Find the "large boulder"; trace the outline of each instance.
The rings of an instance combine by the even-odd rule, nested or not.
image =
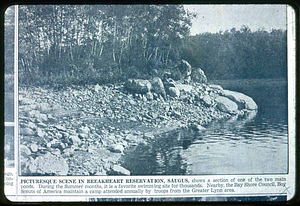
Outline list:
[[[206,105],[208,106],[212,104],[212,100],[210,96],[206,94],[202,97],[202,100],[205,104]]]
[[[130,171],[119,165],[113,165],[111,168],[110,174],[121,175],[130,175]]]
[[[185,60],[181,60],[181,61],[178,66],[178,69],[173,71],[173,75],[172,77],[176,79],[185,80],[183,81],[189,83],[189,82],[191,79],[192,68],[190,64],[186,61]]]
[[[146,96],[147,100],[151,100],[150,101],[154,99],[153,94],[151,92],[147,92],[149,93],[146,93]]]
[[[238,92],[227,90],[223,90],[222,95],[235,102],[238,106],[239,110],[245,109],[250,110],[257,110],[258,108],[258,107],[254,100],[250,97],[244,94]]]
[[[169,88],[168,92],[170,96],[174,97],[179,98],[180,94],[180,92],[178,88],[176,87],[169,87]]]
[[[206,83],[207,82],[207,78],[203,71],[204,70],[202,70],[199,68],[195,69],[193,69],[191,76],[193,81],[196,82],[202,83]]]
[[[33,136],[35,133],[32,129],[28,128],[20,128],[20,135],[31,136]]]
[[[60,156],[54,155],[50,153],[46,153],[45,155],[41,156],[39,156],[35,159],[28,162],[25,173],[38,175],[67,175],[69,168],[67,163],[65,159],[64,159]]]
[[[169,88],[172,87],[177,87],[177,86],[176,82],[171,78],[167,78],[169,79],[165,79],[164,82],[164,86],[166,90],[167,92]]]
[[[20,145],[19,150],[22,157],[29,157],[27,156],[31,155],[31,151],[28,147],[24,145]]]
[[[192,68],[190,64],[186,61],[185,60],[181,60],[181,62],[180,69],[182,74],[186,77],[190,76],[192,72]]]
[[[125,86],[130,92],[142,94],[147,94],[145,93],[150,92],[152,86],[150,82],[151,81],[139,79],[129,79],[125,82]]]
[[[163,94],[161,95],[165,96],[165,88],[163,83],[161,79],[162,78],[156,77],[154,78],[153,78],[151,82],[152,86],[152,91],[157,94]]]
[[[223,91],[223,89],[220,85],[210,84],[211,85],[207,85],[209,86],[209,90],[214,90],[217,91],[215,90],[219,91]]]
[[[192,85],[184,84],[177,84],[176,86],[179,90],[187,93],[191,93],[193,88],[193,86]]]
[[[232,113],[236,113],[238,110],[238,106],[235,102],[231,100],[226,97],[218,96],[215,100],[215,101],[217,104],[217,108],[222,111],[225,112],[232,114]]]

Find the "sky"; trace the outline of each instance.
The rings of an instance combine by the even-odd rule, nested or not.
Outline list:
[[[207,32],[215,33],[221,30],[223,31],[232,29],[234,26],[238,31],[243,25],[247,26],[253,31],[264,28],[264,30],[269,31],[273,29],[286,29],[286,5],[280,4],[276,5],[272,5],[267,5],[184,5],[184,8],[192,12],[196,12],[198,14],[198,18],[192,21],[193,24],[191,28],[191,35]]]

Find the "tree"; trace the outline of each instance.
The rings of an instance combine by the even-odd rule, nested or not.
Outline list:
[[[98,81],[119,81],[132,76],[146,77],[151,69],[158,65],[162,70],[180,59],[179,55],[181,39],[188,35],[193,14],[186,12],[181,5],[57,5],[21,5],[20,10],[20,59],[21,70],[24,74],[24,80],[41,79],[44,83],[59,80],[63,82],[67,80],[74,83]]]
[[[235,79],[258,78],[286,78],[287,73],[287,36],[286,31],[273,29],[270,33],[262,29],[252,32],[248,27],[244,26],[239,30],[233,28],[229,31],[220,32],[215,34],[210,33],[206,33],[188,37],[183,42],[182,57],[189,62],[194,67],[199,67],[203,69],[209,79]]]

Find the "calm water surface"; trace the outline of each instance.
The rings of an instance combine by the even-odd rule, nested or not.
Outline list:
[[[199,136],[193,138],[187,137],[178,138],[173,135],[165,136],[158,138],[153,144],[147,145],[139,145],[127,153],[124,158],[124,162],[123,166],[130,170],[133,175],[160,174],[237,174],[270,173],[286,173],[288,168],[287,159],[288,147],[287,143],[288,139],[287,116],[287,85],[285,81],[272,81],[257,82],[245,81],[239,83],[226,81],[218,82],[223,88],[241,92],[250,96],[255,100],[258,105],[259,109],[257,113],[250,113],[244,118],[235,118],[222,122],[214,122],[207,126],[207,130]]]

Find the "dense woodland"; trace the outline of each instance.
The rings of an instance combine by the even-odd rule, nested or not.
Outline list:
[[[210,33],[199,34],[195,36],[190,36],[183,40],[182,58],[186,60],[194,67],[198,67],[202,68],[209,79],[249,79],[272,78],[286,78],[287,72],[287,34],[286,30],[277,30],[273,29],[270,33],[262,29],[257,31],[252,32],[248,27],[244,26],[239,30],[232,28],[230,31],[220,32],[214,34]]]
[[[229,31],[214,33],[207,33],[190,36],[189,30],[191,26],[191,21],[197,15],[188,12],[180,5],[45,5],[20,5],[19,10],[19,80],[21,84],[33,84],[37,85],[59,83],[81,84],[86,83],[112,83],[125,80],[129,78],[149,78],[155,70],[160,74],[166,71],[176,70],[181,59],[185,59],[194,67],[203,69],[209,79],[279,78],[286,78],[287,62],[287,40],[286,31],[280,30],[273,30],[269,32],[262,30],[252,32],[248,27],[244,26],[238,30],[234,28]],[[13,11],[6,12],[5,31],[5,66],[8,72],[13,70],[13,22]]]

